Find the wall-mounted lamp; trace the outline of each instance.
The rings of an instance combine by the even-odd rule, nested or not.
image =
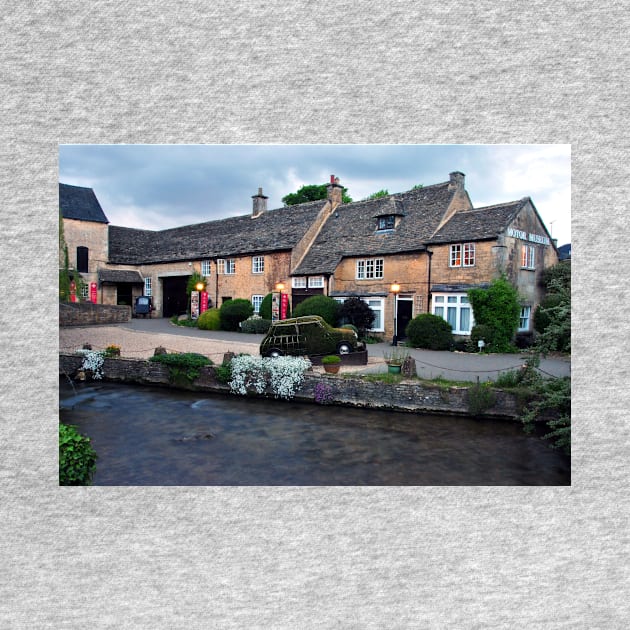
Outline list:
[[[394,311],[394,318],[393,337],[392,346],[397,346],[397,297],[400,290],[400,285],[396,281],[390,285],[390,290],[394,295],[394,303],[393,307]]]

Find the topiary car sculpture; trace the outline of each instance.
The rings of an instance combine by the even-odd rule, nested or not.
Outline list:
[[[364,344],[358,341],[357,335],[353,330],[334,328],[325,322],[322,317],[311,315],[282,320],[273,323],[268,333],[260,344],[260,354],[265,357],[275,357],[287,355],[296,356],[311,355],[346,354],[365,349]]]

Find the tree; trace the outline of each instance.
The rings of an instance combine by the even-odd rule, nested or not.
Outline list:
[[[388,196],[389,194],[388,190],[386,189],[383,189],[371,194],[364,199],[362,200],[365,201],[372,200]]]
[[[287,206],[291,205],[295,205],[312,201],[323,200],[328,197],[327,184],[322,184],[320,185],[304,185],[296,193],[291,193],[282,198],[282,202]],[[352,202],[352,198],[347,195],[347,188],[344,187],[342,191],[342,203],[348,203]]]
[[[494,280],[487,289],[472,289],[467,292],[473,309],[474,318],[477,325],[486,325],[491,332],[493,338],[484,340],[489,351],[496,352],[508,352],[513,350],[512,341],[518,327],[521,308],[517,291],[504,276]]]
[[[360,337],[364,337],[367,330],[371,328],[375,318],[375,315],[371,308],[362,300],[355,297],[351,297],[344,302],[338,312],[338,320],[353,325],[358,329]]]
[[[538,307],[534,313],[534,327],[540,334],[536,344],[539,351],[544,354],[553,351],[571,352],[571,267],[565,263],[560,263],[544,271],[542,281],[547,291],[547,295]]]

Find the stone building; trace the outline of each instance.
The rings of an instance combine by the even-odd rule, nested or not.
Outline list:
[[[143,230],[108,225],[104,212],[96,213],[94,191],[60,184],[60,202],[69,248],[89,248],[87,279],[98,281],[98,302],[112,304],[126,302],[142,294],[151,295],[157,315],[166,317],[186,312],[186,283],[194,269],[206,277],[210,305],[219,306],[228,299],[245,298],[253,302],[256,311],[263,297],[282,281],[294,306],[311,295],[326,294],[341,302],[353,295],[365,301],[376,314],[373,332],[388,337],[403,336],[407,321],[425,311],[445,317],[457,335],[468,335],[474,323],[466,292],[471,288],[485,286],[504,273],[518,289],[522,302],[520,331],[531,331],[531,315],[542,297],[541,270],[558,263],[558,251],[530,198],[488,207],[475,209],[465,188],[465,175],[455,171],[445,182],[371,200],[342,204],[342,187],[332,175],[326,200],[269,210],[261,188],[253,197],[252,214],[159,231]],[[76,210],[81,194],[86,201],[84,214]]]

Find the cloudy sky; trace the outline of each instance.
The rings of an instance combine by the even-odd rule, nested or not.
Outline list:
[[[383,188],[392,193],[403,192],[418,184],[429,185],[447,181],[451,171],[460,171],[466,174],[466,186],[475,207],[510,201],[530,196],[548,228],[560,246],[571,241],[570,145],[61,145],[59,160],[60,182],[93,188],[111,224],[145,229],[164,229],[252,212],[252,196],[262,187],[270,209],[283,206],[280,198],[306,184],[326,184],[335,173],[355,202]]]

